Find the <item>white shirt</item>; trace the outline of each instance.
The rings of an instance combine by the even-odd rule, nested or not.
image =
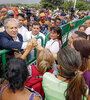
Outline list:
[[[4,27],[0,27],[0,32],[1,32],[5,31]]]
[[[35,38],[39,36],[42,36],[43,40],[44,43],[45,40],[45,35],[42,33],[40,31],[38,35],[34,35],[33,36],[32,31],[29,31],[27,32],[26,41],[32,38]],[[32,59],[30,58],[34,57],[34,50],[30,50],[32,51],[28,54],[30,55],[29,58]],[[41,39],[38,39],[38,44],[41,45]]]
[[[86,34],[89,35],[90,35],[90,27],[88,27],[85,31]]]
[[[49,49],[51,52],[57,54],[59,50],[59,42],[55,40],[52,39],[50,40],[46,43],[46,47],[45,48]]]
[[[28,42],[23,42],[21,49],[26,49],[27,43]],[[15,39],[14,41],[20,42],[19,38],[17,37],[16,41]]]
[[[23,25],[21,28],[18,28],[18,33],[20,33],[22,35],[23,39],[23,41],[26,41],[27,31],[28,33],[27,27],[26,29]]]
[[[43,33],[39,32],[38,35],[34,35],[33,36],[32,31],[29,31],[25,34],[27,34],[26,39],[27,40],[32,39],[30,38],[34,38],[40,36],[43,38],[43,44],[45,41],[45,35]],[[41,39],[38,39],[38,44],[41,45]]]

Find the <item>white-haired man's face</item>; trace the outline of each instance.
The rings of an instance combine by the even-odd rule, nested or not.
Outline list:
[[[7,25],[8,23],[8,25],[6,29],[7,34],[8,34],[13,38],[17,37],[18,29],[17,23],[14,21],[8,21]]]

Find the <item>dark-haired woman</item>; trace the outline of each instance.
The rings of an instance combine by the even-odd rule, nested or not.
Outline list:
[[[78,38],[74,40],[71,46],[71,47],[75,49],[80,53],[82,61],[82,66],[81,64],[80,69],[83,73],[84,71],[83,75],[87,84],[89,89],[89,93],[88,94],[89,96],[87,97],[90,97],[90,41],[88,40],[86,40],[82,38]]]
[[[59,50],[60,46],[61,48],[62,42],[62,32],[61,28],[57,26],[54,26],[50,28],[50,36],[51,40],[50,40],[46,43],[46,47],[45,48],[49,49],[52,53],[57,54]]]
[[[71,45],[71,47],[78,51],[80,53],[82,61],[82,66],[81,64],[80,70],[84,72],[85,71],[89,69],[90,70],[89,62],[90,52],[90,41],[82,38],[79,38],[75,39]]]
[[[46,44],[45,48],[50,50],[52,53],[57,54],[62,45],[62,31],[60,27],[58,26],[54,26],[50,28],[50,38],[51,38]],[[55,62],[53,66],[54,72],[56,74],[58,74],[56,62]]]
[[[39,98],[41,98],[40,94],[32,90],[31,89],[24,86],[24,82],[26,81],[28,72],[27,69],[26,63],[25,60],[24,60],[20,58],[14,58],[12,59],[8,62],[7,63],[5,73],[5,79],[10,83],[6,85],[1,89],[0,94],[0,100],[42,100]]]
[[[85,83],[84,76],[83,78],[81,71],[80,73],[79,66],[80,68],[82,61],[81,63],[81,58],[78,52],[75,50],[69,47],[65,47],[61,50],[59,50],[57,57],[58,62],[59,66],[59,75],[54,75],[50,73],[48,73],[48,72],[44,74],[43,79],[43,87],[45,94],[45,100],[85,100],[87,99],[86,95],[87,87]]]

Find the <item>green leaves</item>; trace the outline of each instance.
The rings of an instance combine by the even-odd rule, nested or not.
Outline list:
[[[64,0],[41,0],[40,5],[41,3],[42,8],[49,8],[54,9],[58,6],[59,8],[64,2]],[[46,5],[47,5],[47,6],[46,7]]]
[[[77,8],[80,10],[88,10],[88,4],[82,1],[77,1],[76,5],[76,9]]]

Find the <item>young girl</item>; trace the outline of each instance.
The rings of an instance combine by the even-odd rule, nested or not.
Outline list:
[[[51,40],[50,40],[46,43],[46,47],[45,48],[49,49],[51,52],[57,54],[59,50],[60,47],[61,49],[62,41],[62,32],[61,28],[57,26],[54,26],[50,28],[50,36]]]

